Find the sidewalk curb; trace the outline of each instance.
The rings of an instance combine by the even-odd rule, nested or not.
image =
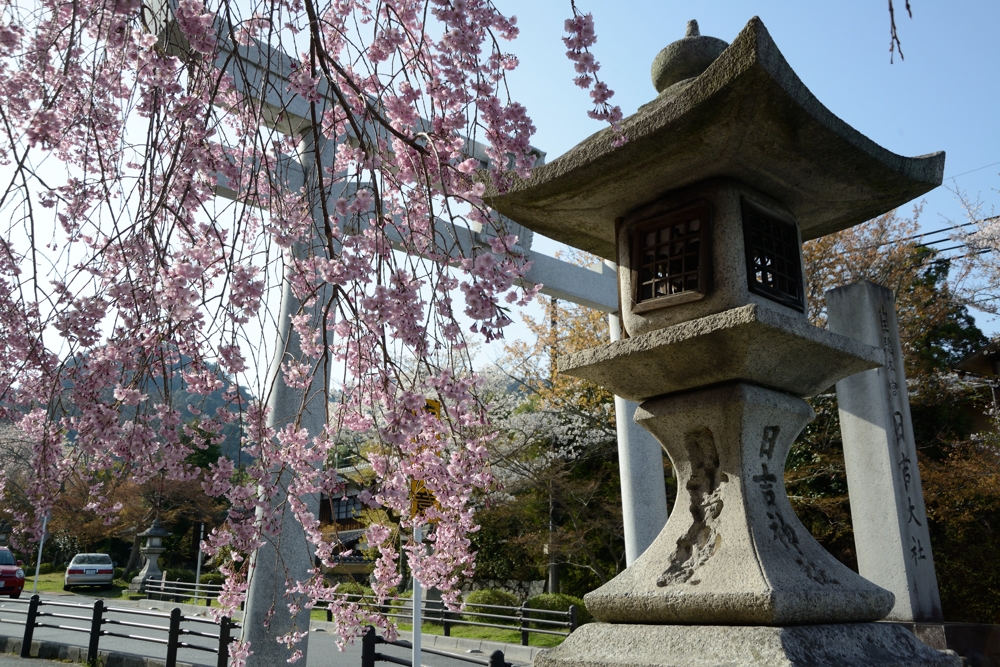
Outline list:
[[[466,638],[450,637],[423,634],[421,640],[422,645],[440,649],[457,649],[463,651],[480,650],[486,660],[496,650],[503,651],[506,661],[525,664],[533,664],[535,658],[539,653],[548,649],[544,647],[527,646]],[[400,635],[412,639],[412,633],[400,631]]]
[[[422,634],[421,644],[426,647],[459,652],[479,652],[486,660],[496,650],[502,651],[506,661],[521,664],[533,664],[535,658],[539,652],[547,650],[546,647],[525,646],[477,639],[453,637],[445,637],[440,635]],[[310,627],[313,632],[319,631],[332,632],[336,626],[332,623],[313,620]],[[399,631],[399,638],[408,641],[412,641],[412,633],[407,631]]]

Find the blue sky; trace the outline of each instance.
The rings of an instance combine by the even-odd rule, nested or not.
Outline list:
[[[615,98],[627,116],[655,96],[648,69],[658,50],[683,36],[687,20],[698,19],[702,33],[730,42],[753,16],[760,16],[787,61],[814,95],[835,114],[882,146],[902,155],[911,156],[946,150],[945,185],[926,195],[921,225],[927,232],[965,219],[951,186],[983,200],[986,214],[1000,214],[1000,144],[1000,38],[1000,3],[993,0],[911,1],[913,19],[907,16],[903,0],[896,0],[896,20],[905,58],[889,62],[889,17],[886,0],[703,0],[699,1],[577,0],[579,10],[594,14],[598,41],[592,50],[602,66],[600,76],[616,93]],[[564,21],[571,13],[569,0],[496,0],[500,10],[517,15],[522,35],[508,47],[522,62],[509,80],[512,96],[526,105],[538,129],[533,142],[553,159],[603,126],[585,115],[590,106],[588,94],[572,84],[573,71],[561,40]],[[979,323],[989,334],[1000,330],[1000,324],[980,316]],[[542,242],[536,248],[552,255],[558,245]]]

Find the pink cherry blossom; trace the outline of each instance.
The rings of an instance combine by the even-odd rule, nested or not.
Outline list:
[[[28,445],[29,470],[16,485],[0,470],[0,509],[15,526],[14,543],[23,546],[39,538],[43,519],[71,474],[92,481],[87,509],[110,523],[121,508],[99,479],[198,480],[207,494],[227,500],[229,518],[203,541],[207,553],[228,554],[219,614],[231,614],[247,596],[250,553],[281,531],[280,511],[292,513],[320,561],[332,566],[342,545],[323,534],[305,499],[314,494],[343,495],[346,485],[332,465],[343,433],[363,435],[374,481],[360,496],[368,507],[393,512],[400,524],[375,523],[366,530],[367,546],[379,554],[372,579],[380,599],[399,583],[399,559],[405,556],[426,585],[439,587],[453,606],[459,581],[473,572],[471,497],[492,485],[484,443],[493,435],[471,366],[461,312],[481,341],[497,340],[511,321],[510,305],[530,302],[536,290],[518,288],[528,267],[514,237],[493,229],[489,243],[461,251],[445,245],[453,229],[498,225],[483,201],[488,184],[502,189],[531,174],[533,125],[525,107],[509,97],[505,78],[519,63],[502,45],[518,35],[517,21],[486,0],[284,0],[268,3],[199,0],[146,4],[131,0],[10,0],[0,12],[0,154],[9,181],[0,205],[9,220],[0,237],[0,417],[14,422]],[[617,126],[621,113],[608,105],[613,93],[596,78],[593,20],[573,8],[567,45],[581,85],[592,92],[596,116]],[[393,636],[393,623],[371,611],[335,600],[334,619],[343,642],[371,623]],[[239,434],[238,461],[223,457],[202,469],[188,463],[191,452],[223,441],[230,427]],[[287,584],[305,609],[335,593],[316,572]],[[269,423],[268,398],[283,384],[303,399],[294,417]],[[438,499],[433,509],[412,512],[411,483],[420,483]],[[319,403],[327,425],[315,434],[299,423],[308,403]],[[406,540],[414,526],[432,523],[429,554]],[[241,665],[254,649],[242,642],[231,647],[232,664]],[[296,305],[287,322],[276,317],[282,300]],[[424,410],[428,398],[441,402],[440,417]],[[287,331],[294,344],[275,346],[278,330]],[[292,648],[303,636],[292,633],[280,639]],[[472,155],[470,137],[483,147]]]
[[[570,0],[573,17],[565,21],[565,31],[570,35],[562,39],[567,48],[566,56],[574,63],[574,68],[578,75],[574,79],[574,83],[581,88],[590,89],[594,107],[588,114],[593,119],[608,122],[616,136],[613,142],[615,146],[624,145],[628,139],[620,125],[623,115],[619,105],[612,106],[609,101],[615,93],[596,76],[601,67],[589,49],[595,44],[597,39],[594,27],[593,16],[589,13],[581,14],[576,6],[575,0]]]

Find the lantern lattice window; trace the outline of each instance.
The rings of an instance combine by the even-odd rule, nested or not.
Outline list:
[[[707,292],[710,279],[710,222],[711,210],[708,202],[699,202],[681,209],[641,222],[633,230],[633,289],[634,313],[701,299]]]
[[[745,249],[749,291],[803,312],[804,306],[802,272],[797,231],[794,222],[783,220],[744,200],[742,210]]]

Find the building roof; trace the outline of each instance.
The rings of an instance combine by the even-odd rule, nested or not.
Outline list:
[[[964,358],[954,366],[955,370],[987,378],[994,377],[1000,375],[1000,343],[993,342]]]

